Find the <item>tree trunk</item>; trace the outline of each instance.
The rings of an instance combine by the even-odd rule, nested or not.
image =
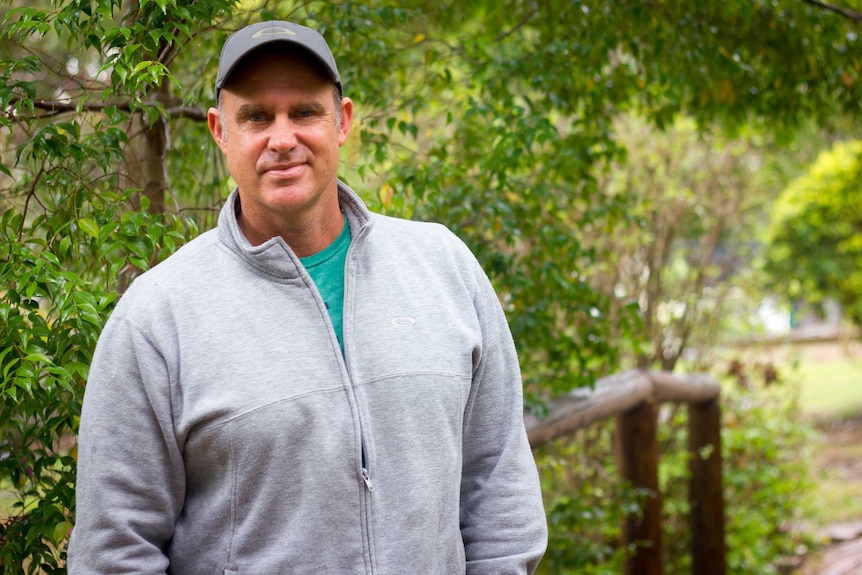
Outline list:
[[[145,113],[136,113],[130,118],[129,141],[125,153],[125,172],[121,179],[123,189],[136,189],[132,197],[132,210],[141,209],[141,197],[148,200],[148,212],[155,214],[165,213],[166,195],[169,189],[169,181],[166,162],[169,138],[169,128],[168,119],[163,116],[151,124]],[[118,290],[120,294],[124,293],[135,277],[144,271],[128,262],[118,277]],[[165,101],[169,93],[169,86],[165,81],[153,95],[154,99]]]
[[[129,142],[125,155],[125,189],[135,188],[139,190],[134,197],[134,209],[140,209],[140,197],[146,197],[149,201],[149,213],[165,213],[165,195],[170,186],[166,166],[166,156],[168,140],[168,123],[166,118],[162,117],[151,125],[143,114],[138,113],[132,117]]]

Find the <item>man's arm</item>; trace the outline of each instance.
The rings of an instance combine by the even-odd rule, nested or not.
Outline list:
[[[91,368],[84,398],[79,436],[76,519],[70,542],[68,561],[68,574],[164,574],[169,565],[164,552],[183,504],[185,477],[182,456],[174,435],[169,388],[169,374],[164,360],[146,337],[125,319],[112,318],[107,324],[100,338]]]
[[[472,386],[464,417],[464,456],[461,492],[461,528],[465,549],[468,575],[526,575],[534,572],[547,546],[547,526],[537,471],[524,428],[522,382],[516,353],[505,317],[491,285],[484,273],[479,270],[476,309],[482,323],[483,346],[474,371]]]

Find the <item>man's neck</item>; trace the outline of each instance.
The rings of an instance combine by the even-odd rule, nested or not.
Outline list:
[[[248,241],[253,245],[259,245],[276,236],[280,236],[290,247],[298,257],[307,257],[323,250],[336,240],[343,229],[344,223],[344,215],[336,205],[336,210],[328,210],[326,214],[321,217],[312,218],[301,221],[285,222],[276,229],[265,230],[251,224],[243,215],[240,209],[237,214],[237,220],[241,230]]]

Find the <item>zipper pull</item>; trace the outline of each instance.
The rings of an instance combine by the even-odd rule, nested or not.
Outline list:
[[[372,481],[368,472],[367,468],[362,467],[361,472],[362,477],[369,491],[373,491],[374,487]]]

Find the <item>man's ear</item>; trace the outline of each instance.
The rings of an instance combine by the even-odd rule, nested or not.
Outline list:
[[[341,124],[338,138],[339,146],[343,146],[347,140],[351,129],[353,116],[353,104],[351,98],[344,97],[341,101]]]
[[[207,114],[207,119],[209,130],[218,147],[223,150],[225,137],[223,124],[221,120],[221,115],[217,107],[209,107]]]

